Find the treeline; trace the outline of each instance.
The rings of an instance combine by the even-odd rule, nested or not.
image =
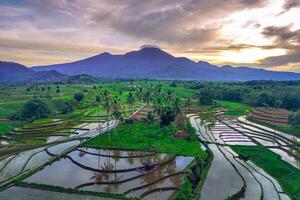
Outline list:
[[[203,82],[193,82],[185,83],[185,86],[189,88],[198,90],[198,96],[200,101],[209,102],[213,99],[232,101],[245,103],[252,106],[259,107],[267,107],[284,108],[293,111],[297,111],[300,107],[300,81],[249,81],[247,82],[237,82],[225,83]]]

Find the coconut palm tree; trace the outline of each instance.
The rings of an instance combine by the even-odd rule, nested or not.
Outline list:
[[[100,117],[99,112],[100,108],[99,108],[101,101],[101,99],[99,95],[97,95],[95,99],[95,103],[97,104],[97,114],[98,118],[97,116],[98,120],[98,126],[99,132],[101,128],[100,125]]]
[[[144,100],[147,104],[148,105],[149,105],[151,98],[151,94],[149,90],[147,90],[144,94],[143,96]]]
[[[141,105],[143,98],[143,88],[141,87],[139,87],[136,93],[136,95]]]
[[[190,98],[186,98],[184,101],[184,112],[186,112],[187,107],[191,106],[192,104],[192,102]]]
[[[152,111],[148,112],[145,121],[146,119],[148,134],[148,136],[149,148],[151,145],[150,131],[149,128],[150,124],[153,123],[154,119],[153,113],[151,112]]]
[[[112,104],[112,115],[115,120],[123,121],[121,120],[123,120],[122,113],[120,111],[120,107],[121,107],[118,101],[116,100],[118,99],[115,99]]]
[[[127,97],[127,103],[130,111],[131,110],[132,110],[133,105],[135,101],[135,99],[131,92],[130,91]]]
[[[109,117],[111,109],[110,96],[107,90],[106,89],[103,93],[103,100],[102,102],[103,106],[106,110],[106,118],[107,130],[109,126]],[[110,131],[109,133],[109,143],[111,139],[110,135]]]

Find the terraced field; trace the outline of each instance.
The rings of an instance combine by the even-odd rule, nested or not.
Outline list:
[[[244,145],[249,147],[262,146],[269,149],[279,156],[293,168],[297,171],[300,167],[299,149],[300,139],[295,137],[248,121],[243,117],[234,118],[232,117],[225,117],[222,113],[218,113],[213,117],[201,120],[198,115],[189,115],[192,125],[197,129],[200,140],[208,145],[209,149],[213,152],[214,158],[201,192],[202,194],[201,199],[208,199],[212,200],[216,199],[224,199],[228,197],[246,199],[291,199],[286,195],[300,199],[297,195],[297,189],[292,192],[286,190],[286,187],[282,187],[282,181],[280,183],[251,161],[248,158],[238,154],[232,150],[231,146],[237,146]]]
[[[24,180],[28,185],[33,184],[39,184],[57,186],[76,189],[86,191],[104,192],[125,194],[126,197],[141,197],[147,199],[155,199],[159,196],[160,199],[167,199],[180,187],[183,177],[185,169],[193,159],[193,157],[183,157],[157,153],[99,149],[87,148],[79,148],[63,157],[63,158],[47,166],[41,171]],[[158,192],[162,190],[165,192]]]
[[[290,113],[288,110],[282,109],[275,109],[267,108],[269,109],[263,108],[256,108],[252,109],[248,117],[250,119],[267,123],[275,125],[287,125],[288,123],[288,117]]]

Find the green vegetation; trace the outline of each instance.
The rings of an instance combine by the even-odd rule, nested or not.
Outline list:
[[[278,181],[282,187],[285,193],[286,193],[293,199],[300,199],[300,170],[294,167],[288,163],[284,161],[276,154],[264,147],[260,146],[232,146],[231,148],[239,154],[249,158],[253,162],[264,170]]]
[[[193,156],[199,156],[204,157],[206,156],[205,152],[200,149],[200,145],[196,137],[185,139],[173,138],[174,130],[171,126],[167,127],[160,127],[158,123],[153,123],[149,125],[143,122],[137,122],[133,124],[123,124],[118,127],[114,132],[111,137],[111,141],[109,143],[109,134],[104,134],[92,139],[84,145],[88,147],[105,148],[116,148],[125,149],[142,150],[146,151],[146,150],[169,153],[180,155]]]
[[[300,110],[296,112],[291,114],[288,119],[290,125],[294,128],[300,128]]]
[[[242,103],[226,101],[218,100],[216,100],[216,104],[227,109],[225,112],[226,115],[235,116],[240,116],[245,115],[250,111],[250,107],[247,105]]]
[[[192,82],[186,83],[186,87],[191,89],[204,90],[208,90],[212,91],[213,99],[244,103],[245,104],[256,107],[267,107],[284,108],[290,110],[296,110],[300,109],[300,81],[248,81],[246,82],[228,82],[224,83],[216,82]]]
[[[0,124],[0,135],[3,134],[4,134],[13,128],[14,127],[10,124]]]

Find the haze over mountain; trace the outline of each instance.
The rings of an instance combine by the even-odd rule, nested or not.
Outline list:
[[[0,83],[5,83],[26,82],[39,82],[44,81],[42,82],[49,81],[58,80],[63,78],[67,76],[62,74],[61,74],[56,71],[53,70],[47,71],[36,72],[29,68],[23,65],[17,63],[0,61]]]
[[[136,51],[129,52],[123,55],[113,55],[109,53],[104,53],[85,59],[69,63],[35,67],[30,68],[38,72],[54,70],[66,75],[87,74],[101,78],[129,78],[140,79],[144,78],[155,79],[197,80],[224,81],[235,81],[258,80],[266,79],[267,80],[300,80],[300,73],[267,71],[263,69],[257,69],[246,67],[233,67],[228,65],[220,67],[202,61],[198,62],[195,62],[184,57],[175,57],[158,48],[152,47],[146,47]]]

